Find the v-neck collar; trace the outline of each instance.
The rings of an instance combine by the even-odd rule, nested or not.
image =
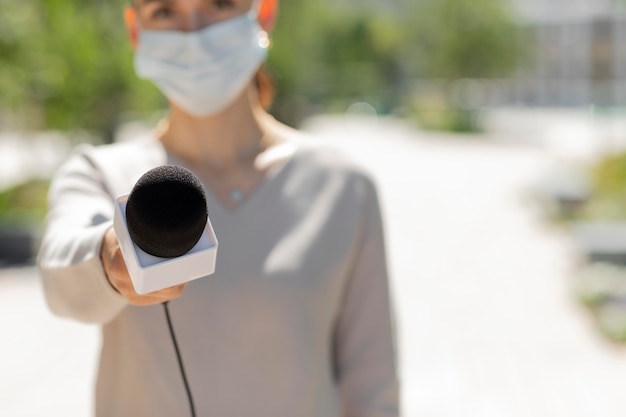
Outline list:
[[[241,215],[247,211],[251,207],[257,204],[257,200],[261,200],[268,192],[267,190],[283,176],[290,168],[294,161],[300,154],[302,146],[296,142],[291,142],[290,145],[294,147],[291,155],[277,167],[270,168],[268,172],[255,188],[234,208],[227,207],[217,196],[211,187],[200,177],[199,178],[204,188],[207,200],[207,204],[209,209],[209,214],[217,210],[222,213],[228,216],[234,216]],[[181,166],[193,171],[194,170],[183,161],[166,150],[165,151],[167,164]]]

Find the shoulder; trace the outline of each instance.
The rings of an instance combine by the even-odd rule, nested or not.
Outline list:
[[[135,164],[145,159],[165,159],[165,153],[159,142],[151,136],[147,136],[123,142],[97,146],[89,144],[82,144],[76,147],[74,151],[74,155],[79,158],[89,159],[95,163],[105,165],[113,164],[120,166],[131,164]]]
[[[370,176],[368,170],[358,161],[338,146],[333,145],[332,139],[321,134],[298,130],[292,128],[277,122],[271,124],[271,132],[278,140],[280,144],[288,144],[294,149],[293,154],[292,163],[298,167],[309,170],[311,174],[315,173],[324,174],[333,174],[369,178]]]
[[[334,145],[332,139],[322,134],[293,128],[276,121],[273,117],[265,120],[266,127],[273,136],[277,139],[279,144],[289,144],[294,150],[291,165],[300,170],[305,170],[311,175],[342,176],[371,182],[371,176],[367,168],[338,146]]]
[[[379,198],[374,178],[366,167],[347,152],[314,136],[302,135],[296,143],[296,149],[285,175],[285,189],[292,190],[299,190],[295,194],[307,199],[330,202],[351,208],[348,212],[355,214],[357,208],[363,208]]]
[[[142,137],[135,140],[105,145],[83,144],[76,146],[67,160],[57,173],[57,178],[74,177],[101,183],[114,194],[125,193],[130,186],[147,170],[156,166],[165,164],[167,159],[165,152],[158,141],[150,137]]]
[[[307,170],[312,174],[314,173],[335,178],[342,178],[351,182],[363,183],[367,185],[373,186],[373,178],[369,169],[361,162],[348,153],[348,151],[332,144],[322,138],[311,136],[300,141],[297,146],[297,150],[294,156],[294,164],[299,166]]]

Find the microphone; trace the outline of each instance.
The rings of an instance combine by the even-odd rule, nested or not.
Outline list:
[[[180,166],[167,165],[153,168],[140,177],[130,193],[116,198],[115,203],[114,226],[123,256],[136,292],[143,294],[183,283],[198,278],[212,274],[215,269],[215,260],[218,243],[209,219],[205,193],[202,184],[192,172]]]
[[[128,229],[131,239],[144,251],[154,256],[166,258],[178,257],[189,251],[200,239],[208,217],[205,193],[201,183],[191,171],[178,166],[161,166],[146,172],[137,182],[129,195],[126,210],[126,217]]]

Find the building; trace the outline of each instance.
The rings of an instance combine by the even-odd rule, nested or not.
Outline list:
[[[513,8],[518,13],[522,25],[526,27],[531,51],[529,62],[519,70],[514,80],[501,80],[499,94],[492,100],[492,104],[568,107],[577,106],[626,107],[626,1],[618,0],[513,0]]]

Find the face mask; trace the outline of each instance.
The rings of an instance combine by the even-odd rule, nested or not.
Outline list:
[[[258,26],[256,12],[249,13],[215,24],[194,32],[162,31],[145,30],[140,33],[138,45],[135,55],[135,69],[138,77],[153,81],[166,97],[191,115],[200,117],[215,114],[225,109],[242,93],[265,58],[269,44],[267,34]]]

